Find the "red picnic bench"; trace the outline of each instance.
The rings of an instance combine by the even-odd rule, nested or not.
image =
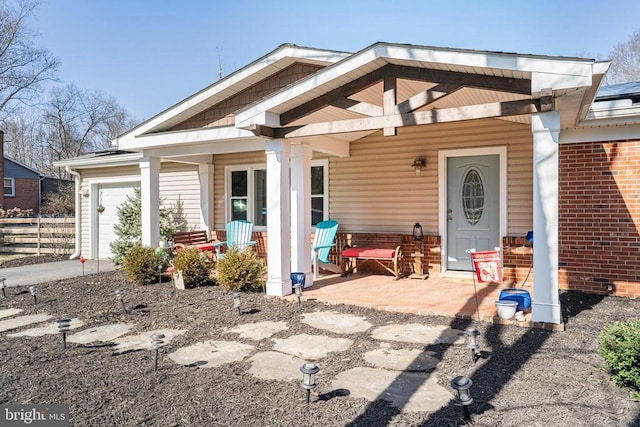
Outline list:
[[[400,278],[399,262],[402,258],[401,246],[398,246],[394,249],[390,249],[366,247],[352,247],[346,246],[341,253],[341,258],[345,258],[349,260],[348,263],[347,273],[351,273],[357,270],[357,263],[359,259],[364,263],[369,261],[373,261],[380,265],[387,271],[394,275],[396,281]],[[392,267],[385,264],[384,262],[391,263]]]

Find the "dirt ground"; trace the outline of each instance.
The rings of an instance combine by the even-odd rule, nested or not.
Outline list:
[[[12,338],[0,333],[0,404],[59,403],[69,404],[72,426],[388,426],[450,426],[462,424],[460,408],[450,404],[433,414],[402,412],[380,399],[373,403],[347,396],[348,392],[332,389],[331,381],[339,372],[358,366],[368,366],[361,354],[380,346],[367,332],[345,336],[355,341],[350,350],[332,354],[319,361],[318,385],[308,406],[298,382],[258,380],[248,373],[249,362],[240,362],[207,369],[176,365],[166,355],[181,347],[209,339],[240,340],[237,335],[223,334],[223,329],[241,324],[268,320],[288,322],[290,328],[275,335],[278,339],[301,333],[318,334],[315,329],[299,321],[301,313],[329,310],[366,317],[375,327],[395,323],[419,323],[427,325],[447,325],[461,329],[476,325],[467,320],[392,313],[345,305],[329,306],[311,300],[299,304],[258,294],[243,294],[242,317],[235,313],[230,292],[214,286],[174,292],[169,282],[143,287],[130,284],[120,272],[87,276],[88,285],[79,278],[39,285],[37,306],[26,289],[9,289],[6,300],[0,296],[0,309],[21,308],[24,314],[47,313],[58,317],[80,317],[88,326],[127,321],[137,324],[135,331],[169,328],[189,330],[166,346],[161,353],[158,372],[154,372],[152,351],[132,351],[117,355],[110,344],[84,345],[72,344],[62,352],[60,335],[31,338]],[[475,426],[625,426],[640,425],[639,404],[631,400],[627,392],[615,386],[604,369],[604,362],[597,350],[597,335],[609,321],[637,318],[640,301],[567,292],[562,294],[562,306],[568,327],[564,333],[509,326],[480,325],[482,358],[473,364],[470,352],[464,345],[425,345],[393,343],[394,348],[432,350],[441,361],[432,373],[447,390],[453,377],[464,374],[473,380],[471,412]],[[122,288],[130,314],[123,314],[113,292]],[[255,346],[258,350],[271,348],[269,339]]]

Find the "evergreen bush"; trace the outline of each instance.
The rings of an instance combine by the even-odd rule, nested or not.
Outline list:
[[[134,283],[142,285],[148,285],[158,281],[158,266],[163,261],[154,248],[149,247],[145,247],[140,244],[136,244],[129,249],[123,258],[122,263],[122,268],[127,277]]]
[[[225,257],[219,260],[217,268],[218,275],[217,279],[220,286],[232,291],[253,291],[262,289],[265,279],[265,268],[262,262],[251,248],[241,249],[233,247],[226,252]]]
[[[186,248],[182,250],[175,256],[173,264],[176,271],[181,271],[183,277],[185,288],[191,288],[205,285],[210,279],[210,275],[212,268],[212,262],[204,253],[197,248]]]
[[[118,209],[118,222],[114,227],[114,232],[118,238],[109,244],[113,255],[112,260],[115,265],[121,265],[124,257],[128,250],[141,241],[142,228],[141,209],[141,193],[140,188],[134,188],[134,196],[128,196],[126,200]],[[160,207],[160,231],[161,239],[167,241],[171,239],[171,235],[176,232],[186,230],[186,224],[182,207],[182,203],[179,199],[177,203],[174,207]]]
[[[607,364],[609,372],[614,381],[617,385],[630,389],[636,398],[640,397],[640,319],[632,321],[617,321],[606,325],[604,329],[599,336],[599,351]]]

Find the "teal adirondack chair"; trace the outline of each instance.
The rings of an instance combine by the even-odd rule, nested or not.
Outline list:
[[[214,243],[218,260],[223,259],[225,255],[221,250],[224,245],[228,248],[236,247],[240,249],[244,249],[253,245],[257,242],[251,240],[253,229],[253,223],[245,220],[234,220],[226,224],[226,241],[223,241]]]
[[[312,247],[312,261],[314,272],[314,278],[318,278],[319,268],[331,271],[335,273],[342,273],[341,268],[331,262],[328,257],[331,249],[336,244],[334,243],[339,223],[334,220],[328,220],[320,222],[316,226],[316,230]]]

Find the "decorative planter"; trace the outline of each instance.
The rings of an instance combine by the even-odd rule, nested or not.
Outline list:
[[[500,300],[495,302],[497,308],[498,316],[499,318],[508,320],[513,318],[516,312],[516,308],[518,304],[516,301],[504,300]]]
[[[508,300],[517,302],[517,311],[526,311],[530,309],[531,305],[531,300],[530,293],[526,290],[518,288],[506,288],[500,292],[499,299],[501,301]]]

